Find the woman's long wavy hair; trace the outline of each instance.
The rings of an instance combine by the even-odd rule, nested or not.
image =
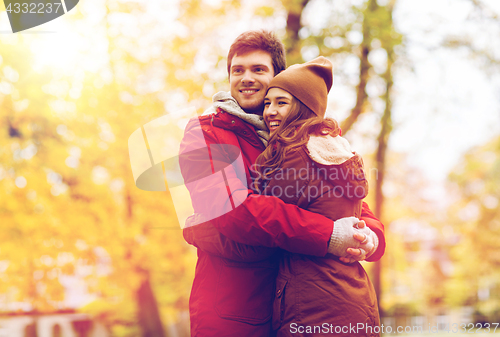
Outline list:
[[[264,152],[257,157],[256,164],[256,171],[258,176],[254,183],[254,188],[258,193],[262,193],[271,176],[280,168],[286,156],[290,151],[306,144],[309,139],[309,135],[325,135],[329,134],[334,137],[340,134],[340,130],[338,124],[335,120],[318,116],[310,109],[292,95],[292,100],[289,113],[284,118],[275,132],[270,138],[268,146]]]

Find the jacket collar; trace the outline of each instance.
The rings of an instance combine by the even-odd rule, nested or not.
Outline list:
[[[237,117],[243,121],[253,126],[258,135],[261,142],[266,146],[267,146],[269,138],[269,133],[262,116],[247,113],[243,111],[237,102],[230,94],[230,92],[219,92],[213,96],[213,105],[202,114],[204,115],[215,114],[221,110],[230,114]]]

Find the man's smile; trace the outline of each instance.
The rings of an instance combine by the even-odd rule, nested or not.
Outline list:
[[[256,93],[260,90],[256,89],[242,89],[239,91],[245,95],[251,95]]]

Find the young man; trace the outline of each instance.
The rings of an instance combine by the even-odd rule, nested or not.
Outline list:
[[[275,293],[276,260],[274,246],[291,252],[324,257],[328,253],[343,257],[347,261],[366,259],[372,261],[380,259],[385,249],[383,226],[373,215],[365,203],[363,213],[356,216],[364,220],[357,229],[353,227],[359,220],[355,218],[340,219],[333,224],[331,220],[283,202],[277,197],[252,194],[248,187],[252,182],[252,165],[257,157],[265,148],[268,138],[267,129],[262,119],[263,103],[270,80],[286,67],[283,44],[271,33],[263,31],[257,32],[252,31],[241,34],[231,46],[228,56],[228,68],[231,93],[219,93],[214,96],[214,105],[200,117],[192,120],[188,123],[181,146],[180,163],[183,176],[191,196],[196,215],[190,218],[184,231],[185,241],[198,247],[198,261],[190,300],[191,332],[192,336],[272,336],[271,321],[273,299],[282,295],[279,290]]]

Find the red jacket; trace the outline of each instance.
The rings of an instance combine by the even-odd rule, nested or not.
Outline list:
[[[252,182],[251,166],[264,148],[253,127],[233,115],[223,112],[218,114],[202,116],[189,122],[181,145],[180,164],[185,183],[190,192],[195,213],[208,213],[219,216],[208,222],[185,228],[184,235],[187,242],[198,247],[198,260],[190,300],[191,334],[195,336],[269,336],[271,332],[271,317],[277,267],[273,249],[258,246],[279,247],[291,252],[316,256],[325,256],[333,227],[332,220],[318,214],[309,212],[294,205],[285,203],[276,197],[252,194],[248,187]],[[385,247],[382,224],[375,218],[364,203],[361,217],[379,236],[379,249],[371,257],[374,261],[383,255]],[[235,159],[234,148],[239,148],[241,163],[240,167],[228,165]],[[207,184],[205,177],[210,175],[223,177],[225,184],[215,179]],[[211,154],[214,144],[227,144],[235,147],[220,148]],[[195,149],[208,148],[209,165],[206,152]],[[251,245],[239,244],[227,238]]]

